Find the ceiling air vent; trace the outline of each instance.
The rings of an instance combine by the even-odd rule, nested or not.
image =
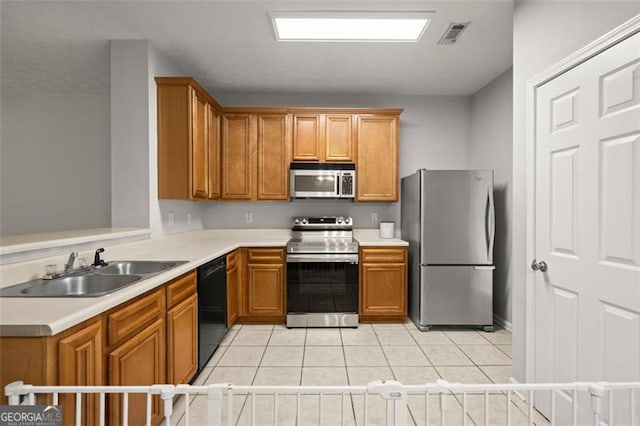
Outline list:
[[[463,32],[470,24],[470,22],[464,23],[451,23],[438,43],[440,45],[452,45],[456,43]]]

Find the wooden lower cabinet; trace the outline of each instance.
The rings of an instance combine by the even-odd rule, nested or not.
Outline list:
[[[245,287],[243,294],[244,301],[246,308],[246,316],[242,317],[244,322],[284,322],[286,313],[285,278],[285,256],[284,249],[280,248],[273,249],[269,248],[249,248],[247,254],[247,269]]]
[[[249,315],[265,316],[266,315],[284,315],[284,266],[271,264],[248,264],[248,298],[249,306],[248,311]]]
[[[0,388],[17,380],[36,385],[148,385],[168,383],[189,383],[197,368],[197,274],[194,270],[171,281],[164,286],[150,291],[56,335],[36,337],[0,337]],[[145,425],[146,407],[146,396],[132,394],[129,398],[129,425]],[[97,396],[83,396],[81,425],[99,425],[99,404]],[[122,425],[121,409],[122,397],[108,396],[107,424]],[[63,407],[63,424],[75,424],[75,395],[60,395],[60,403]],[[152,424],[158,424],[161,417],[161,402],[154,396]],[[51,404],[50,399],[38,398],[38,404]],[[6,397],[0,392],[0,404],[7,404]]]
[[[360,255],[360,286],[359,315],[361,321],[403,321],[407,314],[407,250],[403,247],[398,248],[388,247],[361,248]]]
[[[166,379],[165,372],[165,320],[160,318],[109,353],[109,385],[144,385],[165,383]],[[128,425],[144,425],[146,417],[146,394],[130,394],[128,404]],[[115,395],[110,397],[110,425],[123,425],[123,418],[121,413],[122,401],[122,395]],[[162,411],[161,402],[158,396],[154,396],[152,406],[152,418],[151,423],[155,425],[160,422]]]
[[[198,312],[197,295],[195,293],[181,302],[176,306],[167,311],[167,382],[173,384],[185,384],[189,382],[197,370],[198,362],[198,348],[197,344],[198,322]]]
[[[241,280],[240,255],[240,250],[236,250],[226,256],[226,267],[227,289],[227,327],[230,328],[235,324],[238,319],[239,313],[239,288]]]
[[[197,370],[198,362],[198,311],[197,278],[196,272],[192,271],[173,280],[166,285],[166,316],[167,338],[166,343],[167,383],[176,384],[183,384],[189,382]]]
[[[59,366],[58,379],[58,385],[104,385],[103,355],[104,341],[103,325],[100,318],[92,323],[59,341],[58,346],[58,362]],[[99,404],[97,395],[86,395],[82,401],[82,413],[81,424],[86,425],[99,424]],[[60,404],[64,406],[63,415],[63,424],[73,424],[76,410],[75,396],[70,394],[60,395]]]

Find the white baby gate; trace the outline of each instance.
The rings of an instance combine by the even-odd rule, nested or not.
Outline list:
[[[36,405],[36,395],[51,395],[52,405],[57,405],[61,394],[75,394],[75,425],[81,425],[83,395],[99,394],[99,425],[105,425],[105,395],[110,394],[121,394],[122,426],[128,426],[128,402],[130,394],[146,394],[146,425],[151,424],[153,394],[162,399],[163,425],[174,425],[178,419],[174,418],[174,404],[179,397],[183,398],[184,413],[180,424],[189,425],[194,412],[190,406],[191,398],[197,395],[206,396],[206,424],[213,426],[234,425],[239,421],[234,414],[234,396],[245,396],[241,402],[249,412],[249,425],[261,426],[268,417],[270,424],[280,424],[279,410],[287,409],[294,412],[295,419],[289,418],[287,424],[304,425],[333,425],[337,424],[378,425],[383,424],[397,426],[431,424],[446,425],[450,407],[447,402],[449,398],[460,412],[461,424],[505,425],[520,424],[556,424],[556,399],[558,394],[572,395],[570,422],[561,424],[584,425],[584,420],[578,420],[579,394],[590,396],[591,424],[595,426],[605,425],[640,425],[637,394],[640,389],[640,382],[584,382],[549,384],[471,384],[449,383],[443,380],[421,385],[404,385],[396,381],[373,381],[364,386],[239,386],[226,383],[206,385],[98,386],[35,386],[18,382],[11,383],[4,388],[10,405]],[[549,423],[533,407],[534,393],[540,391],[550,392],[551,410]],[[301,397],[317,397],[317,416],[312,422],[307,418],[301,418]],[[482,415],[483,421],[473,422],[468,415],[470,411],[469,398],[482,399]],[[424,417],[413,419],[408,411],[410,397],[424,402]],[[382,397],[383,416],[372,422],[370,418],[370,400]],[[612,414],[621,412],[615,408],[622,395],[626,395],[624,419],[617,423]],[[361,398],[360,409],[350,413],[345,408],[345,398]],[[256,408],[256,398],[269,396],[273,402],[269,413],[265,413],[264,407]],[[495,420],[496,403],[489,397],[497,395],[504,399],[504,410],[499,410],[499,418]],[[514,410],[527,417],[525,423],[519,420],[512,424]],[[336,415],[339,411],[339,419],[325,420],[326,408]],[[341,408],[323,401],[331,397],[340,399]],[[437,409],[430,408],[430,399],[436,399]],[[606,421],[601,418],[604,405],[607,413]],[[513,404],[517,402],[524,407],[523,412]],[[256,421],[256,415],[264,416]],[[196,425],[205,424],[199,420]]]

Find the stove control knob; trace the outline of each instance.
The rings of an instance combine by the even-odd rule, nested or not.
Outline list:
[[[294,224],[298,224],[300,223],[300,219],[299,218],[295,218],[294,220]]]
[[[337,223],[340,224],[343,222],[343,218],[341,217],[340,216],[337,220]]]
[[[349,224],[351,222],[351,218],[350,217],[346,217],[344,220],[345,224]]]
[[[304,225],[306,225],[308,223],[307,219],[302,219],[302,222],[300,222]]]

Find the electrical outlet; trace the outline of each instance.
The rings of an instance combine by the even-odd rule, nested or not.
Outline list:
[[[186,217],[187,219],[187,224],[191,224],[192,220],[192,216],[191,213],[187,213]]]
[[[253,221],[253,216],[252,212],[246,212],[245,215],[245,223],[252,223]]]
[[[168,226],[174,226],[175,222],[175,217],[173,212],[169,212],[168,215]]]
[[[373,213],[372,211],[371,216],[371,222],[376,223],[378,222],[378,217],[377,213]]]

